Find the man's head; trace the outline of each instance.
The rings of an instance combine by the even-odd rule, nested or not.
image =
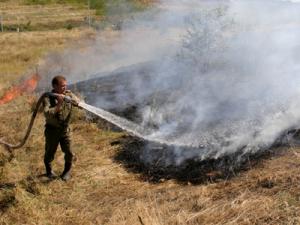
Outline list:
[[[56,76],[52,79],[52,86],[54,90],[54,92],[60,94],[64,94],[66,90],[67,86],[67,82],[65,77],[60,75]]]

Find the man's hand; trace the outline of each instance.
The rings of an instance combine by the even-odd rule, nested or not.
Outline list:
[[[65,95],[61,94],[56,94],[56,97],[58,102],[56,106],[56,110],[54,111],[59,112],[61,109],[61,107],[64,100]]]

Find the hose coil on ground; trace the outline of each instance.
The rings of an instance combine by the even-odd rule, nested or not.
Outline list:
[[[48,96],[54,96],[57,94],[50,92],[46,92],[42,94],[38,100],[34,110],[32,114],[31,119],[24,137],[21,142],[17,144],[13,144],[9,143],[6,142],[1,139],[0,140],[0,144],[4,145],[5,146],[7,150],[17,149],[22,147],[26,142],[29,136],[33,125],[37,114],[41,104],[42,104],[44,98]]]

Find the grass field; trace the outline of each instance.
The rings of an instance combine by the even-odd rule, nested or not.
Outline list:
[[[71,29],[81,26],[98,26],[100,22],[110,17],[119,17],[125,14],[129,14],[143,10],[153,1],[149,0],[145,0],[141,1],[137,0],[116,0],[112,1],[106,0],[29,0],[6,0],[4,1],[0,1],[0,21],[1,25],[0,30],[9,31],[32,31],[55,30],[60,28]]]
[[[234,176],[215,178],[208,175],[206,181],[194,182],[203,172],[199,170],[193,170],[193,179],[181,180],[167,176],[155,181],[144,171],[132,170],[135,162],[126,166],[126,159],[120,160],[120,153],[134,149],[123,149],[123,144],[131,140],[126,133],[110,131],[85,119],[85,112],[76,111],[72,124],[74,151],[76,158],[72,173],[72,179],[68,182],[57,180],[50,181],[45,177],[41,176],[44,172],[43,160],[44,144],[43,132],[44,126],[43,114],[38,114],[32,133],[26,145],[11,154],[0,145],[0,224],[54,224],[58,225],[75,224],[81,225],[86,224],[137,225],[212,224],[300,224],[300,149],[288,147],[275,148],[274,153],[249,164],[247,170],[235,171]],[[97,35],[95,30],[84,27],[69,29],[61,27],[48,30],[24,32],[8,32],[0,33],[1,56],[0,67],[0,93],[2,94],[12,85],[18,83],[23,76],[34,72],[36,65],[42,62],[45,56],[51,52],[60,52],[74,41],[90,39]],[[15,143],[22,139],[27,126],[36,96],[26,94],[0,107],[0,137]],[[1,12],[7,6],[8,13],[15,3],[16,10],[23,12],[36,5],[24,5],[16,1],[0,1]],[[62,152],[58,150],[54,165],[54,171],[59,174],[63,168],[64,161]],[[73,9],[76,15],[83,13],[82,9]],[[50,5],[40,6],[43,12]],[[69,4],[66,8],[67,13],[73,5]]]

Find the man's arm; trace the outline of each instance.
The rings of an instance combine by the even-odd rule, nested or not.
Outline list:
[[[69,90],[67,90],[66,93],[66,95],[70,98],[71,102],[74,106],[78,106],[79,102],[83,101],[82,100]]]
[[[49,97],[46,97],[43,102],[44,109],[44,113],[47,118],[55,118],[55,117],[61,110],[62,103],[63,101],[63,97],[59,95],[57,98],[58,102],[57,105],[52,107],[50,103],[50,101]]]

